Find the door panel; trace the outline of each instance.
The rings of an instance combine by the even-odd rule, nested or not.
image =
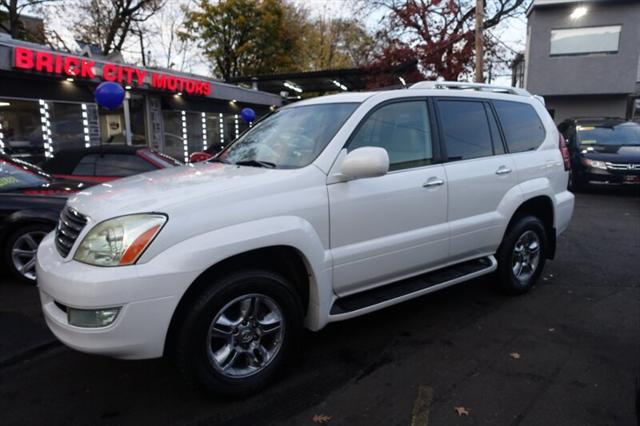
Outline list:
[[[358,180],[329,185],[331,236],[331,243],[334,262],[334,290],[339,295],[358,291],[401,276],[414,274],[437,265],[447,257],[449,228],[446,220],[447,188],[443,165],[434,165],[426,167],[389,173],[382,177]],[[422,186],[430,179],[444,181],[442,185],[426,187]]]
[[[518,196],[515,164],[510,155],[501,155],[445,164],[445,168],[449,189],[449,221],[451,232],[451,242],[450,253],[452,261],[481,254],[495,250],[500,243],[502,236],[501,230],[505,228],[509,219],[501,214],[499,207],[509,192],[513,190],[515,196]],[[498,171],[506,171],[509,168],[512,172],[497,174]]]

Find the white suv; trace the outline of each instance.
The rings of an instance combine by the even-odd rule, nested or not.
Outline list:
[[[69,200],[55,232],[46,237],[38,249],[37,274],[43,310],[49,327],[60,340],[76,350],[127,359],[171,356],[188,379],[218,393],[237,395],[257,391],[282,370],[300,340],[302,327],[318,331],[330,322],[352,318],[495,271],[496,279],[509,294],[525,293],[537,281],[546,259],[554,257],[556,237],[568,227],[575,199],[567,189],[569,159],[556,127],[541,101],[523,90],[471,84],[421,82],[406,90],[343,94],[310,99],[284,107],[262,120],[211,161],[152,172],[87,189]]]

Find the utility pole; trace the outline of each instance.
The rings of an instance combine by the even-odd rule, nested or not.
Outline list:
[[[484,83],[483,70],[483,32],[484,10],[484,0],[476,0],[475,27],[475,49],[476,53],[475,74],[475,79],[477,83]]]

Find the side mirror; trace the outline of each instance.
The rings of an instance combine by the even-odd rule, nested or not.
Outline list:
[[[364,147],[358,148],[347,154],[341,166],[341,174],[350,179],[355,179],[375,177],[385,175],[389,169],[389,156],[385,149],[378,147]]]

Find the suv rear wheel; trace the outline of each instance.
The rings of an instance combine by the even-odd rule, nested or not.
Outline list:
[[[299,299],[287,281],[279,275],[264,269],[232,273],[219,279],[199,295],[182,324],[177,340],[176,359],[179,368],[188,381],[200,385],[209,391],[224,395],[239,396],[256,392],[273,380],[291,358],[299,341],[302,327],[303,312]]]
[[[498,276],[501,287],[508,293],[516,295],[525,293],[534,285],[543,270],[546,258],[547,237],[543,223],[536,216],[524,216],[517,219],[512,226],[508,229],[498,252]]]

